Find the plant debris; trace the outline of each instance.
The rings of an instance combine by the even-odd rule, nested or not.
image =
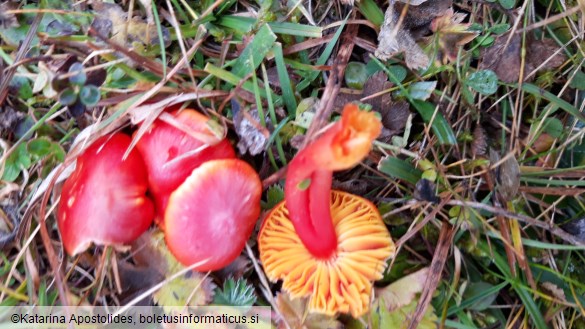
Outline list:
[[[427,68],[430,63],[429,57],[416,42],[425,36],[432,30],[431,26],[433,19],[449,14],[451,11],[452,0],[444,0],[418,1],[416,5],[411,2],[401,0],[395,4],[392,2],[386,11],[383,24],[378,37],[379,44],[374,55],[382,60],[386,60],[399,53],[404,53],[407,66],[412,69],[420,69]]]
[[[515,34],[510,38],[510,32],[497,37],[493,45],[483,51],[480,69],[490,69],[494,71],[500,80],[506,83],[511,83],[519,80],[522,67],[521,62],[522,36],[519,34]],[[526,53],[524,71],[524,81],[532,81],[535,77],[534,73],[558,68],[565,62],[566,58],[565,53],[556,51],[560,48],[554,40],[550,39],[537,39],[529,34],[526,39]]]

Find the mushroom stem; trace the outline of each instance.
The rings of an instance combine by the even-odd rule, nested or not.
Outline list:
[[[324,259],[329,258],[336,248],[337,244],[337,237],[332,223],[329,204],[332,178],[332,171],[326,170],[319,170],[308,161],[292,161],[289,166],[287,179],[285,187],[285,197],[291,220],[299,236],[306,247],[315,257]],[[302,186],[307,179],[310,179],[309,186],[304,188]]]
[[[290,218],[300,239],[311,254],[317,258],[324,259],[330,258],[337,248],[337,238],[331,218],[330,205],[332,175],[333,171],[348,169],[360,162],[370,151],[372,141],[378,136],[381,130],[381,123],[372,112],[360,111],[355,104],[347,104],[344,109],[341,120],[334,124],[316,140],[299,152],[289,165],[285,189],[285,198]]]

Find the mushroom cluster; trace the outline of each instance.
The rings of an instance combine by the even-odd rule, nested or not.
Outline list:
[[[338,312],[349,313],[356,318],[367,312],[370,303],[373,281],[381,279],[389,258],[395,254],[395,247],[376,207],[367,200],[347,193],[331,190],[332,171],[348,169],[359,163],[370,152],[372,141],[381,133],[381,123],[372,112],[360,111],[356,105],[350,104],[345,107],[340,121],[336,122],[316,140],[298,153],[289,165],[285,185],[285,200],[272,209],[263,222],[258,238],[260,257],[267,275],[272,281],[283,280],[283,290],[288,291],[293,298],[309,296],[309,310],[316,312],[332,315]]]
[[[208,129],[208,118],[194,110],[187,109],[170,113],[177,124],[173,125],[157,119],[125,159],[124,154],[131,144],[130,136],[118,133],[103,137],[94,142],[77,160],[75,171],[64,183],[57,215],[59,228],[66,253],[75,255],[87,249],[92,243],[98,245],[117,245],[130,243],[147,230],[155,220],[165,233],[165,239],[173,255],[185,266],[202,263],[193,269],[200,271],[216,270],[226,266],[240,254],[252,232],[255,223],[260,213],[260,202],[262,187],[259,176],[251,166],[237,158],[229,140],[219,139]]]

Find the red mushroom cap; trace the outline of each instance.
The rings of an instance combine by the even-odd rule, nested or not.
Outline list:
[[[239,159],[212,160],[203,164],[195,170],[177,190],[171,194],[165,214],[165,236],[168,247],[178,261],[187,266],[206,260],[208,261],[195,269],[199,271],[210,271],[222,268],[229,264],[240,254],[252,232],[260,212],[260,200],[262,192],[262,186],[259,176],[251,166]]]
[[[159,119],[152,124],[147,133],[140,138],[137,147],[143,157],[148,170],[149,185],[155,200],[157,211],[156,223],[161,224],[170,194],[190,175],[192,171],[203,163],[210,160],[235,158],[235,153],[229,141],[217,139],[208,128],[207,123],[209,118],[194,110],[186,109],[185,110],[172,112],[176,120],[187,128],[198,134],[203,134],[218,142],[214,145],[208,145],[185,132]]]
[[[154,207],[152,202],[146,195],[148,184],[146,167],[138,151],[132,151],[124,161],[123,157],[131,142],[131,137],[120,133],[112,135],[100,138],[83,153],[77,160],[76,169],[63,185],[58,211],[58,224],[65,249],[70,255],[75,255],[85,250],[93,243],[100,245],[110,245],[130,243],[146,231],[153,221],[154,213]]]

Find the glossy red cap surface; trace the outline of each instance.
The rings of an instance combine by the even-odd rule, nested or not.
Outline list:
[[[150,188],[155,200],[157,211],[157,224],[163,217],[170,194],[185,181],[195,168],[210,160],[235,158],[235,151],[227,139],[220,140],[214,145],[208,145],[183,131],[161,120],[157,119],[151,126],[146,134],[142,136],[137,144],[137,148],[143,157],[147,168]],[[179,112],[175,111],[171,113],[179,123],[196,133],[205,135],[212,139],[217,139],[208,128],[207,123],[209,118],[194,110],[186,109]]]
[[[262,186],[260,178],[253,168],[244,161],[236,159],[210,161],[203,164],[195,170],[177,190],[171,194],[165,214],[165,239],[170,250],[173,254],[183,265],[189,266],[207,259],[206,263],[194,269],[200,271],[210,271],[222,268],[232,262],[242,251],[251,234],[260,213],[260,202],[262,191]]]
[[[126,159],[122,160],[123,156],[131,142],[131,137],[120,133],[112,135],[100,138],[92,145],[78,158],[75,171],[64,183],[58,208],[58,224],[65,249],[69,255],[74,255],[84,251],[93,243],[97,245],[113,245],[130,243],[147,230],[154,218],[154,204],[146,195],[148,184],[146,167],[138,151],[132,151]]]

